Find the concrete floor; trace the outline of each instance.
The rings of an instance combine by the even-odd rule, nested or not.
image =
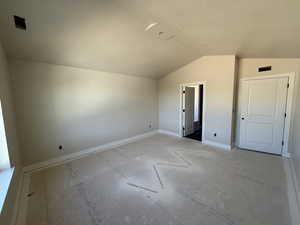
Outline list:
[[[290,225],[288,202],[286,191],[286,182],[283,167],[283,160],[279,157],[255,152],[239,150],[228,152],[203,145],[197,141],[189,139],[172,137],[164,135],[156,135],[151,137],[111,150],[89,156],[60,166],[54,167],[32,174],[30,188],[32,194],[29,198],[27,216],[27,225],[161,225]]]

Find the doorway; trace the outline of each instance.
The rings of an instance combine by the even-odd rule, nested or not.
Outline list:
[[[182,137],[193,139],[202,142],[204,138],[204,110],[204,101],[205,83],[194,83],[181,85],[181,125],[180,123],[182,129],[180,133]]]
[[[289,75],[280,75],[254,78],[242,79],[240,83],[240,90],[238,122],[239,132],[238,131],[239,142],[238,146],[243,149],[253,150],[280,155],[287,155],[288,136],[290,124],[292,95],[291,85],[292,87],[294,82],[294,76],[287,74]]]

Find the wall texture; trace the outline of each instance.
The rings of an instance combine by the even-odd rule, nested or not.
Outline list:
[[[180,108],[180,84],[206,81],[206,105],[204,108],[206,115],[206,127],[205,134],[206,140],[228,145],[231,145],[231,130],[232,126],[234,86],[235,60],[235,56],[231,55],[226,56],[206,56],[199,59],[160,79],[159,82],[159,128],[163,130],[179,133],[179,122],[180,116],[179,112]],[[217,137],[214,137],[213,133],[217,133]]]
[[[15,117],[14,106],[11,95],[11,90],[10,79],[8,71],[6,56],[0,41],[0,97],[2,105],[3,115],[5,126],[7,142],[11,166],[16,168],[11,182],[11,183],[0,218],[0,224],[10,224],[13,215],[13,211],[15,206],[16,196],[21,169],[21,163],[19,155],[18,143],[15,122]]]
[[[293,120],[291,124],[292,125],[290,134],[291,134],[289,142],[289,151],[292,152],[292,158],[294,162],[295,167],[299,183],[300,181],[300,89],[299,81],[300,67],[300,59],[264,59],[260,58],[252,59],[245,58],[239,60],[239,78],[254,76],[261,76],[279,74],[290,72],[295,72],[297,73],[296,77],[295,88],[294,102],[293,115]],[[272,71],[264,72],[262,73],[258,73],[258,66],[272,66]]]
[[[11,60],[9,64],[12,77],[17,116],[19,139],[22,150],[22,157],[25,165],[43,161],[82,150],[147,132],[157,129],[157,84],[155,80],[148,79],[83,69],[40,63]],[[58,148],[59,144],[63,146],[62,152]]]

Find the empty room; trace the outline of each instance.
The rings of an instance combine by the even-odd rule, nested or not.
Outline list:
[[[300,225],[300,1],[294,0],[237,1],[205,0],[152,0],[64,0],[40,1],[0,0],[0,225]]]

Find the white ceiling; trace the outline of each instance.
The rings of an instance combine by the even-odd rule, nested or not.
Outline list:
[[[0,0],[0,37],[7,52],[10,57],[25,59],[99,70],[156,78],[164,75],[195,59],[205,55],[235,54],[241,57],[300,57],[300,0],[150,0],[23,0]],[[14,15],[26,17],[28,28],[26,32],[14,28],[12,17]],[[175,37],[168,40],[158,38],[157,32],[162,31],[170,36],[175,35]],[[153,22],[160,23],[149,32],[145,31],[146,26]]]

